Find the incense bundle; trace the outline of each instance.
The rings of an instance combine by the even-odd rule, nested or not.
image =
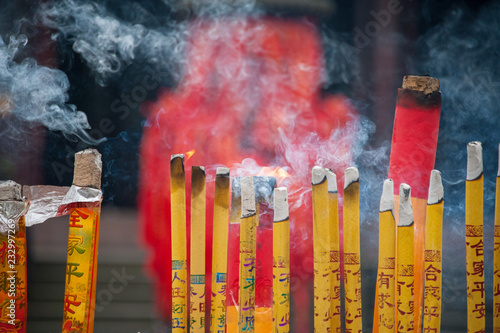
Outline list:
[[[258,218],[256,213],[255,196],[253,177],[244,177],[241,181],[241,210],[240,233],[240,259],[239,290],[239,315],[238,328],[239,332],[254,332],[255,328],[255,286],[256,264],[256,248],[257,224]]]
[[[78,331],[84,333],[93,333],[94,319],[94,312],[96,289],[97,262],[99,235],[100,209],[100,203],[92,207],[79,207],[70,209],[68,246],[63,321],[63,332],[71,332]],[[73,185],[100,189],[102,167],[101,156],[96,149],[88,149],[75,154],[75,167]]]
[[[27,206],[21,194],[21,186],[13,181],[2,181],[0,184],[0,216],[8,219],[1,221],[3,229],[0,235],[0,240],[2,255],[0,270],[0,277],[3,283],[3,286],[0,291],[0,304],[2,304],[2,310],[0,314],[0,332],[7,332],[26,333],[27,307],[27,278],[26,261],[27,257],[26,246],[26,229],[24,216]]]
[[[331,271],[330,266],[330,232],[328,206],[329,206],[328,197],[328,187],[326,173],[326,169],[316,166],[312,170],[312,189],[313,211],[313,238],[314,260],[314,328],[316,332],[327,332],[331,330],[330,303],[330,275]]]
[[[383,185],[383,191],[380,202],[379,217],[379,255],[378,253],[377,292],[376,302],[378,309],[378,331],[385,333],[394,332],[395,322],[395,253],[396,228],[394,213],[394,187],[392,179],[386,179]]]
[[[412,202],[415,225],[415,272],[419,272],[415,276],[415,330],[420,332],[421,311],[423,296],[424,261],[423,256],[425,218],[430,174],[434,167],[437,145],[441,107],[441,95],[439,91],[439,80],[428,76],[406,76],[403,80],[402,89],[399,89],[397,98],[394,122],[388,178],[393,179],[396,193],[395,201],[397,210],[399,199],[399,184],[408,183],[412,189]],[[375,306],[374,321],[378,320],[377,307]],[[374,333],[376,333],[378,325],[374,325]]]
[[[206,277],[205,264],[205,236],[206,220],[205,216],[206,212],[206,179],[204,167],[193,166],[191,176],[191,231],[190,274],[190,332],[195,333],[205,333],[205,281]]]
[[[423,328],[424,332],[434,332],[439,333],[441,327],[442,263],[442,232],[443,216],[444,194],[443,186],[441,180],[441,173],[434,169],[431,174],[428,202],[426,215],[425,238],[425,275],[424,298],[424,303]]]
[[[465,204],[466,259],[467,273],[467,324],[468,332],[473,332],[484,331],[485,327],[485,303],[484,280],[483,217],[483,170],[482,147],[480,142],[470,142],[467,147],[468,158],[467,163],[466,195]]]
[[[226,290],[228,234],[229,212],[229,169],[225,167],[219,167],[217,170],[215,183],[214,206],[213,233],[213,237],[212,276],[212,294],[211,317],[211,332],[215,332],[224,331],[226,323]]]
[[[494,288],[493,295],[494,312],[493,319],[493,332],[500,332],[500,144],[499,147],[499,159],[497,176],[496,181],[495,211],[494,226],[494,269],[493,284]]]
[[[346,331],[357,332],[362,332],[362,313],[361,290],[361,273],[360,250],[360,230],[359,207],[359,172],[355,167],[345,169],[343,217],[344,215],[344,267],[345,301],[345,311]]]
[[[330,244],[330,302],[331,330],[334,332],[340,331],[341,327],[341,298],[340,285],[341,281],[340,272],[340,250],[338,201],[337,182],[336,175],[330,170],[326,170],[328,189],[328,204],[329,222]]]
[[[290,331],[289,314],[290,316],[290,237],[289,218],[287,188],[282,187],[274,189],[274,211],[273,234],[273,325],[272,332],[277,333],[286,333]]]
[[[397,300],[396,311],[397,332],[414,332],[414,239],[414,221],[411,200],[411,190],[409,185],[402,183],[400,187],[399,217],[398,221],[397,240]]]
[[[187,332],[187,257],[186,234],[186,212],[184,155],[172,155],[170,169],[171,212],[171,221],[172,271],[172,332],[182,333]]]

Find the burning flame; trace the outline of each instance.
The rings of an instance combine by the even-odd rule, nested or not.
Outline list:
[[[257,176],[268,176],[275,177],[277,180],[277,186],[279,186],[282,181],[286,178],[290,176],[288,172],[284,169],[278,166],[277,167],[273,169],[272,167],[263,167],[259,173],[258,172]]]
[[[193,149],[189,151],[184,153],[185,157],[185,159],[186,161],[190,159],[194,154],[196,151],[197,150]]]

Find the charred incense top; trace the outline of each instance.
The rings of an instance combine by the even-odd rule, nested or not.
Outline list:
[[[287,191],[286,187],[281,187],[274,189],[274,222],[278,222],[287,220],[289,217]]]
[[[224,176],[229,177],[229,168],[225,167],[218,167],[216,173],[217,176]]]
[[[420,91],[427,95],[434,92],[439,91],[440,83],[439,79],[428,76],[418,76],[410,75],[403,78],[402,88],[405,89]]]
[[[386,179],[383,184],[383,191],[380,202],[380,212],[390,211],[394,214],[395,201],[394,200],[394,184],[392,179]]]
[[[398,226],[411,226],[413,223],[413,213],[411,201],[411,187],[403,182],[400,186],[400,192],[399,215]]]
[[[6,181],[0,181],[0,201],[22,201],[21,186],[15,182],[10,180]]]
[[[243,177],[241,180],[241,218],[249,217],[256,214],[255,194],[254,187],[253,176]]]
[[[318,185],[326,181],[326,173],[324,168],[319,166],[314,166],[312,170],[312,184],[314,185]]]
[[[84,187],[89,187],[99,189],[101,188],[101,179],[102,167],[101,154],[97,150],[93,149],[86,149],[75,154],[75,161],[74,172],[73,185]]]
[[[428,200],[428,204],[430,205],[440,203],[444,198],[444,191],[441,178],[441,174],[442,173],[437,170],[433,170],[431,171],[430,182]]]
[[[331,193],[337,193],[337,179],[335,174],[332,170],[328,169],[326,169],[326,174],[328,185],[328,192]]]
[[[344,189],[344,190],[351,184],[359,181],[359,172],[357,168],[355,167],[350,167],[346,169],[345,170]]]
[[[467,163],[467,180],[470,181],[480,178],[483,173],[483,168],[482,147],[481,142],[475,141],[469,143],[467,147],[468,158]]]

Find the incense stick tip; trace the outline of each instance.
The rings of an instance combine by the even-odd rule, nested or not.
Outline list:
[[[411,90],[420,91],[427,95],[440,90],[440,83],[439,79],[424,75],[423,76],[409,75],[403,78],[402,88]]]
[[[328,186],[328,192],[331,193],[337,193],[337,178],[334,172],[330,169],[326,169],[326,174]]]
[[[352,183],[359,182],[359,172],[357,168],[355,167],[350,167],[346,169],[345,170],[344,189],[345,190],[348,186],[352,184]]]
[[[253,177],[249,176],[250,177],[243,177],[241,180],[241,218],[248,217],[256,214],[255,194],[254,187]]]
[[[386,179],[383,184],[383,190],[380,202],[380,212],[391,211],[394,213],[394,208],[395,204],[394,197],[394,184],[392,179]]]
[[[0,181],[0,201],[22,201],[21,187],[22,186],[11,180],[6,180],[8,181]]]
[[[177,158],[183,159],[182,160],[184,163],[184,155],[182,154],[175,154],[171,155],[171,162]]]
[[[441,177],[441,172],[437,170],[432,170],[431,172],[429,189],[428,202],[429,205],[440,203],[444,198],[444,190]]]
[[[482,143],[475,140],[474,142],[470,142],[467,146],[467,156],[468,154],[467,163],[467,180],[470,181],[480,178],[483,173]]]
[[[398,226],[411,226],[413,223],[413,213],[411,201],[411,189],[408,184],[402,183],[400,186],[399,197],[400,195],[399,210],[399,215]]]
[[[287,195],[287,191],[286,187],[281,187],[274,189],[274,222],[280,222],[288,219],[289,217],[288,199]]]
[[[101,185],[102,164],[101,155],[96,149],[85,149],[85,150],[75,153],[74,176],[73,181],[73,185],[84,187],[89,187],[93,188],[100,189]]]
[[[230,172],[229,168],[225,167],[218,167],[216,173],[217,176],[224,176],[229,177],[229,172]]]
[[[314,166],[312,170],[312,184],[314,185],[318,185],[322,183],[326,180],[326,173],[324,168],[319,166]]]

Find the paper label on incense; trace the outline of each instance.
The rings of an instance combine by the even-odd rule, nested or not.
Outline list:
[[[255,214],[246,217],[242,217],[240,224],[240,266],[239,289],[239,304],[240,308],[239,315],[239,322],[238,326],[240,332],[254,332],[255,328],[255,303],[256,247],[256,240],[257,218]]]
[[[0,290],[0,332],[11,332],[22,333],[26,332],[27,306],[27,281],[26,260],[27,256],[26,249],[26,230],[23,216],[16,223],[18,228],[10,228],[11,232],[0,235],[0,278],[2,282]]]
[[[99,233],[99,225],[100,207],[92,208],[79,208],[71,209],[70,215],[66,275],[63,321],[62,333],[69,333],[77,331],[82,333],[93,332],[93,324],[94,310],[99,310],[100,304],[95,305],[95,290]]]

